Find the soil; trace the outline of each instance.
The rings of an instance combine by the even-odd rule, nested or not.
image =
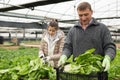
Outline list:
[[[22,45],[21,46],[30,47],[38,47],[39,49],[40,43],[39,41],[31,42],[27,41],[29,42],[26,42]],[[20,46],[17,45],[10,45],[12,46],[8,45],[0,44],[0,48],[3,48],[13,50],[18,49]]]
[[[8,46],[0,45],[0,48],[3,48],[7,49],[14,50],[19,48],[19,46]]]
[[[0,45],[0,48],[11,49],[11,50],[18,49],[20,47],[18,46],[8,46]],[[28,47],[39,47],[38,43],[37,45],[35,44],[26,44],[23,46]],[[116,47],[120,49],[120,43],[118,44],[117,42]]]
[[[115,45],[117,46],[116,47],[120,49],[120,43],[119,43]]]

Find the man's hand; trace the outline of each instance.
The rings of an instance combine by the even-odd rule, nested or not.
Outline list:
[[[67,56],[66,55],[62,55],[59,60],[58,62],[58,66],[59,66],[65,63],[67,59]]]
[[[103,60],[102,65],[105,69],[103,70],[105,71],[109,71],[110,67],[110,57],[107,55],[106,54]]]

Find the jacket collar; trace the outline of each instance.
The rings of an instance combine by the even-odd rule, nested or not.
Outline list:
[[[94,18],[93,17],[89,25],[87,26],[96,25],[96,26],[99,25],[99,22]],[[81,27],[80,22],[77,22],[74,27],[80,27],[80,25]]]

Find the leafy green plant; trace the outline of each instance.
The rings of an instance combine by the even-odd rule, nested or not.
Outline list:
[[[73,60],[73,56],[70,57],[70,60],[69,58],[67,62],[71,63],[66,66],[70,68],[66,70],[68,71],[66,72],[77,74],[83,74],[88,75],[94,72],[96,73],[97,72],[102,71],[102,65],[101,60],[102,62],[103,58],[102,56],[97,54],[93,54],[95,50],[94,48],[92,49],[90,49],[85,52],[86,53],[81,54],[77,57],[76,57],[73,62],[72,58]]]
[[[116,56],[112,62],[111,63],[111,67],[109,73],[109,80],[120,80],[120,50],[118,48],[116,55]]]
[[[43,63],[42,59],[38,58],[38,48],[30,48],[20,47],[19,49],[15,50],[11,50],[1,49],[0,52],[0,80],[41,80],[39,79],[43,78],[41,79],[46,78],[50,80],[55,80],[56,76],[55,69],[52,68],[54,67],[48,66],[49,65]]]

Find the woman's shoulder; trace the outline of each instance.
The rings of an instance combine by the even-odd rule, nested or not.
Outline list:
[[[61,30],[59,28],[58,33],[59,34],[61,35],[59,36],[65,36],[65,33]]]
[[[42,34],[42,36],[44,36],[49,32],[46,30],[44,30]]]

